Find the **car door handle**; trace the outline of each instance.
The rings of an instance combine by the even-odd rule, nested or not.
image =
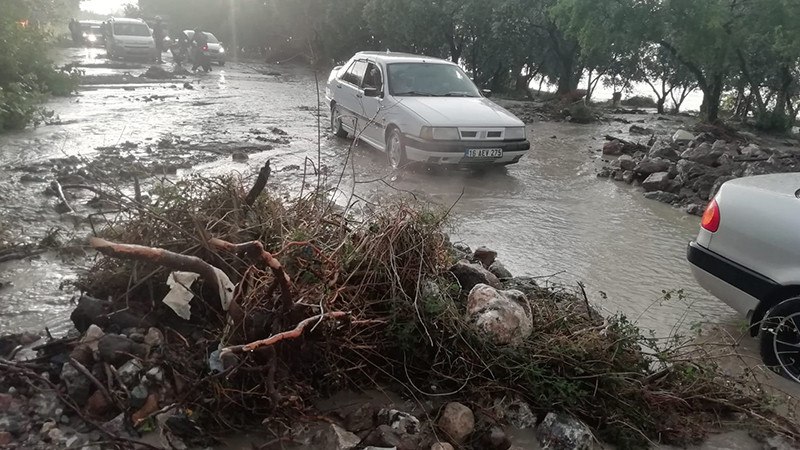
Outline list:
[[[356,96],[357,98],[361,98],[364,96],[361,94],[357,94]]]

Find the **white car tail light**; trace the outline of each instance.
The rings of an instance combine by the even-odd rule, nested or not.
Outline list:
[[[706,209],[702,218],[701,227],[711,232],[715,232],[718,230],[720,222],[720,213],[718,204],[714,198],[709,203]]]

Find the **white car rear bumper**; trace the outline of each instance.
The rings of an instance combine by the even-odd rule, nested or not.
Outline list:
[[[690,264],[691,270],[695,278],[700,286],[741,314],[749,318],[752,313],[758,306],[760,302],[759,300],[733,286],[700,268],[693,264]]]

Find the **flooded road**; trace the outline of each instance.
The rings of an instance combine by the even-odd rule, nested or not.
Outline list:
[[[180,176],[194,171],[211,174],[234,172],[253,173],[269,157],[273,162],[273,181],[298,191],[307,159],[315,163],[319,157],[327,170],[329,183],[335,184],[342,170],[341,193],[362,195],[408,191],[449,208],[454,202],[452,238],[476,247],[483,244],[498,251],[503,262],[515,275],[529,275],[573,285],[579,280],[585,282],[590,299],[607,312],[621,312],[662,337],[702,320],[734,326],[740,321],[730,308],[696,288],[685,261],[685,245],[697,233],[699,219],[660,203],[644,199],[637,190],[596,177],[598,137],[618,131],[619,123],[584,125],[544,122],[531,124],[528,132],[535,149],[520,162],[503,171],[483,174],[410,172],[391,174],[380,153],[358,145],[351,153],[349,142],[331,137],[327,131],[328,115],[324,104],[318,117],[314,74],[305,68],[261,65],[257,63],[231,63],[208,74],[191,75],[183,79],[141,83],[135,77],[147,67],[105,67],[102,51],[71,49],[59,55],[60,61],[81,63],[87,75],[126,75],[133,84],[103,84],[101,78],[72,98],[52,100],[47,106],[61,119],[53,124],[0,136],[0,212],[12,235],[27,236],[33,243],[55,228],[62,228],[62,240],[83,240],[91,230],[62,221],[53,208],[57,200],[42,193],[53,174],[51,169],[33,173],[46,181],[19,181],[35,164],[72,156],[89,159],[104,154],[98,148],[117,147],[116,158],[169,158],[171,166],[163,171],[170,176]],[[0,265],[0,281],[12,283],[0,290],[0,328],[6,331],[65,326],[71,292],[63,283],[73,275],[80,262],[62,263],[62,256],[50,255],[42,258]],[[686,302],[661,302],[662,290],[685,289]],[[250,154],[247,162],[232,162],[230,154],[241,149]],[[92,196],[79,193],[78,213],[93,212],[79,202]],[[176,144],[161,152],[159,143],[165,139]],[[322,129],[318,155],[318,120]],[[383,178],[388,183],[367,181]]]

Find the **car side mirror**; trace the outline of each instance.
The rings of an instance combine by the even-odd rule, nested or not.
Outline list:
[[[364,89],[364,96],[369,97],[378,97],[381,95],[381,91],[378,88],[366,87]]]
[[[483,96],[488,98],[492,96],[492,91],[489,89],[482,89],[481,92],[483,95]]]

